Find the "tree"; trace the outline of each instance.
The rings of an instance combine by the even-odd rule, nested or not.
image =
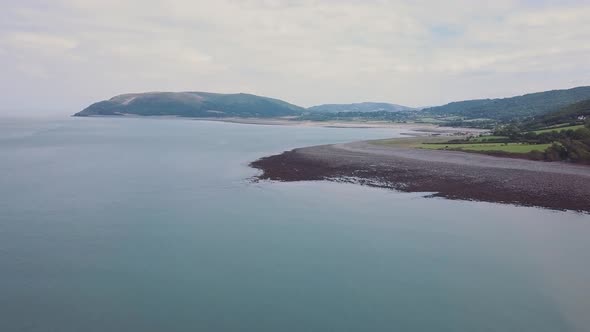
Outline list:
[[[506,136],[510,138],[511,139],[517,139],[521,134],[521,130],[514,124],[509,124],[507,125],[499,128],[494,131],[494,135],[497,136]]]
[[[548,161],[556,161],[563,160],[567,158],[567,151],[562,144],[557,143],[553,143],[545,152],[545,159]]]
[[[586,127],[582,128],[580,128],[575,131],[571,137],[576,140],[584,140],[590,138],[590,128]]]
[[[589,147],[582,142],[578,140],[564,140],[563,142],[565,149],[567,152],[567,159],[573,162],[590,162],[590,152]]]

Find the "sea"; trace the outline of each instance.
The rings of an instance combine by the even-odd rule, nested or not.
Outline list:
[[[429,193],[407,193],[343,183],[317,182],[284,183],[252,180],[259,171],[248,166],[253,160],[297,147],[402,136],[403,129],[256,125],[175,119],[107,118],[62,118],[40,119],[0,118],[0,331],[114,332],[209,331],[295,332],[304,331],[532,331],[537,332],[590,331],[590,215],[573,212],[427,197]]]

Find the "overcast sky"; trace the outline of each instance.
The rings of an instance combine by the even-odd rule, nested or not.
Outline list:
[[[325,103],[343,103],[365,101],[383,101],[412,106],[434,105],[462,99],[511,96],[531,92],[590,84],[590,1],[497,0],[491,1],[450,1],[428,0],[397,1],[377,0],[213,0],[209,1],[195,0],[0,0],[0,112],[37,111],[71,113],[93,102],[126,92],[177,91],[243,92],[275,97],[304,106]]]

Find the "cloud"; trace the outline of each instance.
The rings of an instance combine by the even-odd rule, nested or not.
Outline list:
[[[75,107],[122,92],[153,90],[203,90],[227,92],[241,91],[274,96],[305,105],[326,102],[345,102],[369,100],[382,100],[411,105],[432,105],[458,99],[514,94],[590,83],[590,49],[586,44],[590,39],[589,4],[577,1],[553,2],[502,0],[486,3],[463,0],[450,1],[324,0],[232,0],[204,1],[174,0],[169,1],[57,0],[50,3],[32,0],[8,3],[0,18],[0,66],[13,68],[0,80],[1,86],[28,86],[53,92],[53,103]],[[22,98],[14,87],[12,101],[22,103]]]
[[[48,34],[38,33],[24,32],[16,31],[18,32],[7,33],[2,39],[7,43],[12,44],[13,47],[31,49],[44,52],[48,51],[49,53],[56,52],[62,52],[73,49],[77,46],[76,41],[58,36],[53,36]]]

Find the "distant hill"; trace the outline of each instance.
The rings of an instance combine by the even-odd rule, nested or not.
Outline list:
[[[324,121],[334,120],[351,121],[361,121],[370,120],[379,121],[435,123],[440,125],[491,128],[499,124],[515,121],[528,122],[532,125],[550,125],[558,119],[563,120],[579,111],[584,111],[590,100],[590,86],[563,90],[556,90],[529,94],[510,98],[473,100],[454,102],[446,105],[419,109],[388,103],[378,103],[370,102],[347,104],[328,104],[311,107],[307,109],[276,99],[247,94],[224,94],[200,92],[160,92],[125,94],[92,104],[74,116],[111,116],[122,115],[200,117],[248,117],[267,118],[291,116],[301,120]],[[543,117],[551,112],[563,112],[555,115]]]
[[[73,116],[122,115],[131,115],[154,116],[162,115],[188,117],[269,117],[296,116],[302,114],[305,110],[304,108],[276,99],[241,93],[237,94],[223,94],[199,92],[152,92],[120,95],[104,101],[95,103]]]
[[[454,116],[463,117],[467,119],[477,119],[481,118],[498,120],[502,121],[527,118],[528,117],[541,115],[550,112],[555,111],[562,107],[585,100],[590,99],[590,86],[586,86],[565,90],[557,90],[528,94],[516,97],[497,99],[484,99],[453,102],[446,105],[423,109],[421,113],[439,117],[450,116]]]
[[[368,112],[378,112],[382,111],[391,112],[396,112],[416,110],[416,109],[409,107],[394,104],[386,103],[364,102],[363,103],[343,104],[326,104],[315,106],[308,108],[308,111],[315,112],[328,112],[332,113],[347,112],[357,112],[361,113]]]
[[[551,126],[571,124],[579,124],[584,123],[586,119],[590,119],[590,99],[582,101],[564,107],[555,112],[548,113],[541,116],[536,117],[533,119],[524,123],[524,127],[533,129]]]

